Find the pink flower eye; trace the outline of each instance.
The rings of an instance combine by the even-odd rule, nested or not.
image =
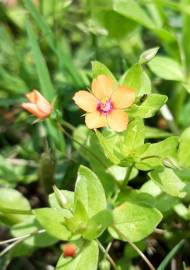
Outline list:
[[[113,107],[113,105],[110,99],[106,100],[105,102],[102,102],[100,99],[99,101],[96,108],[99,112],[104,114],[107,115],[112,111]]]

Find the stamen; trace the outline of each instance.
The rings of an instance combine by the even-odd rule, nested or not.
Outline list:
[[[107,115],[112,111],[113,107],[113,105],[110,99],[107,100],[106,99],[104,103],[102,100],[99,100],[96,108],[99,112],[104,114]]]

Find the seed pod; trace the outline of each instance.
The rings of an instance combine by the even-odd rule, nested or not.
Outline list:
[[[70,244],[65,244],[63,247],[63,253],[64,257],[75,257],[76,255],[76,246],[73,244],[72,244],[68,243]]]
[[[104,259],[100,262],[99,266],[100,270],[110,270],[111,268],[110,262],[108,260]]]

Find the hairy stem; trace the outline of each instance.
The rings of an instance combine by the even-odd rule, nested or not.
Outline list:
[[[38,230],[33,232],[29,234],[24,235],[19,237],[7,240],[0,242],[0,244],[4,243],[3,244],[11,242],[14,242],[12,243],[8,246],[0,253],[0,257],[1,257],[7,253],[12,249],[19,244],[32,236],[39,234],[41,234],[45,232],[45,231],[43,228],[42,230]]]

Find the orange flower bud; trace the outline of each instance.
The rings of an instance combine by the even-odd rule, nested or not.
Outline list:
[[[27,94],[26,95],[27,99],[31,102],[21,104],[21,107],[29,112],[35,116],[39,119],[41,120],[48,117],[52,111],[52,107],[50,103],[36,90],[32,90],[34,91],[30,92]]]
[[[76,255],[76,246],[73,244],[65,244],[63,248],[63,251],[64,257],[75,257]]]
[[[4,0],[3,3],[7,6],[12,7],[16,5],[17,4],[17,0]]]
[[[4,4],[9,7],[13,7],[17,5],[18,4],[18,0],[2,0],[3,4]],[[33,0],[34,4],[37,5],[39,4],[39,0]]]

